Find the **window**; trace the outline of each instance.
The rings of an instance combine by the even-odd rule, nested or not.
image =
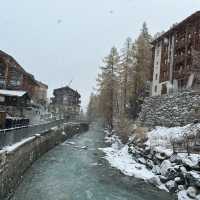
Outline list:
[[[188,82],[184,79],[180,79],[179,81],[178,79],[178,88],[181,89],[185,88],[187,83]]]
[[[165,80],[167,76],[167,72],[165,70],[163,73],[163,77]]]
[[[158,78],[158,74],[156,74],[155,77],[156,81]]]
[[[155,94],[157,91],[157,84],[154,89]]]
[[[6,69],[5,65],[2,63],[0,63],[0,76],[3,77],[4,77],[5,73],[5,69]]]
[[[162,94],[167,94],[167,88],[166,84],[163,84],[162,87],[161,94],[164,95]]]
[[[10,75],[10,80],[9,85],[12,86],[20,86],[22,83],[23,76],[20,71],[19,71],[15,68],[10,68],[10,73],[9,71]]]
[[[179,72],[180,74],[183,70],[183,68],[182,64],[179,68]]]

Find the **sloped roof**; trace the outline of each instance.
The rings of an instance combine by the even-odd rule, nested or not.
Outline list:
[[[0,56],[9,58],[11,60],[16,64],[18,68],[22,73],[26,74],[26,76],[30,77],[34,83],[38,85],[39,86],[43,85],[43,86],[47,88],[49,87],[45,84],[41,82],[36,80],[33,74],[27,72],[15,59],[15,58],[5,52],[1,50],[0,51]]]
[[[62,90],[66,91],[70,91],[76,94],[77,96],[81,97],[81,95],[75,90],[74,90],[68,86],[64,86],[66,87],[57,88],[59,89],[54,89],[54,93],[58,91],[64,91]]]
[[[167,36],[171,33],[176,30],[181,26],[188,21],[193,19],[193,18],[197,16],[198,17],[200,17],[200,11],[198,11],[194,13],[179,23],[173,26],[172,28],[165,32],[153,41],[152,44],[156,43],[158,41]]]

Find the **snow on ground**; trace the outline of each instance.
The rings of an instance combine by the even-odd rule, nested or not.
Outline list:
[[[187,191],[185,190],[181,191],[178,193],[178,200],[192,200],[189,196],[188,198]]]
[[[184,134],[190,135],[190,134],[195,132],[196,131],[200,128],[200,124],[193,124],[195,125],[190,124],[183,127],[174,127],[170,128],[164,127],[157,127],[151,131],[147,133],[147,135],[149,139],[146,144],[149,146],[160,146],[162,149],[163,147],[166,149],[171,147],[171,141],[174,140],[180,140],[183,138]]]
[[[107,131],[105,131],[106,136],[105,138],[105,142],[111,144],[111,147],[103,148],[99,148],[105,153],[105,157],[104,158],[109,162],[111,166],[116,168],[120,170],[123,173],[128,176],[134,176],[134,177],[142,179],[147,180],[153,177],[155,175],[143,165],[136,162],[128,152],[128,145],[122,145],[122,144],[118,136],[111,134]]]
[[[112,147],[104,148],[100,149],[107,155],[105,155],[105,159],[108,160],[112,167],[114,167],[118,169],[123,173],[128,176],[134,176],[134,177],[142,179],[147,180],[153,177],[154,175],[151,171],[147,169],[144,165],[140,164],[137,163],[128,152],[128,145],[125,145],[123,148],[119,149],[114,148]]]
[[[163,127],[157,127],[151,131],[147,133],[149,139],[146,144],[150,146],[158,146],[167,147],[171,145],[170,142],[172,139],[179,138],[183,136],[183,132],[189,127],[187,126],[185,127],[175,127],[171,128]]]
[[[147,169],[145,165],[137,163],[134,159],[128,152],[128,145],[123,145],[118,137],[114,133],[110,133],[107,131],[105,131],[106,136],[104,141],[112,147],[102,148],[101,149],[105,154],[105,159],[108,160],[111,166],[116,168],[126,175],[131,176],[142,179],[147,181],[157,176],[153,172]],[[173,154],[171,142],[173,140],[182,140],[184,135],[185,134],[190,135],[188,134],[193,134],[200,129],[200,124],[193,125],[189,124],[189,125],[182,127],[175,127],[171,128],[163,127],[157,127],[151,131],[147,133],[148,140],[145,144],[155,151],[159,153],[163,153],[169,157]],[[196,166],[200,159],[200,155],[192,154],[189,157],[186,153],[178,154],[183,162],[190,166]],[[188,197],[186,189],[178,193],[178,200],[192,200]],[[167,190],[164,184],[162,184],[158,187],[163,190]]]
[[[2,149],[5,150],[8,152],[12,152],[13,151],[24,144],[34,139],[36,137],[34,136],[32,137],[30,137],[23,140],[10,146],[7,146]]]

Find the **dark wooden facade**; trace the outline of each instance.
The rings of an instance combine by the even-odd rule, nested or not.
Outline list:
[[[198,83],[198,73],[200,70],[200,10],[187,18],[183,21],[178,24],[174,25],[171,29],[156,39],[153,43],[154,48],[153,49],[155,55],[155,46],[162,45],[161,52],[161,62],[159,63],[160,67],[159,82],[162,83],[169,81],[173,85],[173,81],[176,80],[178,89],[186,88],[190,86],[194,86],[195,83]],[[195,75],[192,78],[192,72]],[[154,67],[155,69],[155,62]],[[191,81],[191,83],[188,82]]]
[[[16,90],[20,90],[28,92],[32,99],[37,102],[42,102],[40,101],[46,102],[47,100],[47,94],[48,86],[42,83],[37,81],[32,74],[27,73],[17,62],[14,58],[2,51],[0,51],[0,89]],[[40,93],[44,92],[43,93],[43,94]]]
[[[59,88],[54,90],[54,93],[53,91],[54,96],[52,99],[52,104],[57,110],[57,112],[63,113],[65,117],[70,118],[75,118],[79,115],[80,111],[80,106],[81,100],[80,102],[81,95],[76,91],[67,86],[65,87]]]

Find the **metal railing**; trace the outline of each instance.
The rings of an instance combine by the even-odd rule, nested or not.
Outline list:
[[[3,147],[12,145],[21,141],[24,139],[28,138],[37,134],[46,134],[44,133],[54,127],[64,124],[64,119],[60,119],[58,120],[57,120],[45,123],[34,125],[25,126],[21,127],[0,130],[0,149],[4,148]]]

